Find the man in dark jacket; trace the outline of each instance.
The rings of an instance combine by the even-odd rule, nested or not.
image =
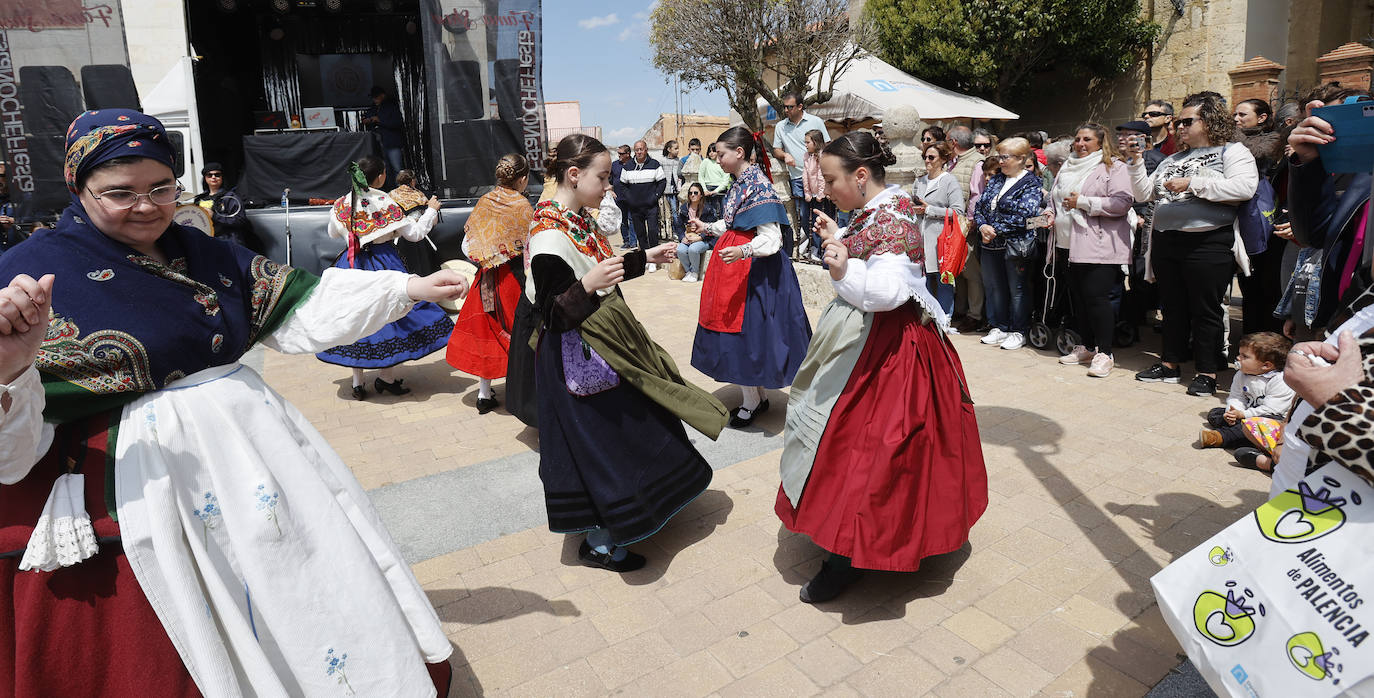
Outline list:
[[[642,139],[634,144],[632,158],[621,167],[620,181],[625,192],[623,208],[630,219],[631,233],[645,250],[658,246],[660,237],[659,202],[666,188],[666,176],[658,161],[648,156],[647,144]],[[653,272],[655,266],[651,264],[646,269]]]
[[[361,121],[367,127],[377,133],[387,167],[387,180],[384,188],[389,190],[395,187],[395,176],[404,167],[403,154],[405,146],[405,126],[398,102],[383,88],[375,85],[370,92],[374,107],[366,111]]]
[[[621,213],[620,231],[622,238],[621,249],[629,249],[637,246],[633,231],[629,224],[628,211],[625,204],[626,194],[621,178],[621,173],[625,164],[630,161],[631,149],[629,145],[619,145],[618,150],[618,158],[612,162],[611,180],[612,190]]]

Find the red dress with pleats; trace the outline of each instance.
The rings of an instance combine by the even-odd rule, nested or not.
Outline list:
[[[460,371],[483,378],[492,379],[506,377],[509,349],[516,308],[522,291],[521,285],[507,263],[491,268],[480,268],[462,307],[447,347],[446,359],[449,364]],[[481,289],[483,282],[493,284],[495,293],[487,297],[493,302],[493,311],[487,312]],[[492,282],[485,281],[486,276],[494,278]],[[516,264],[523,262],[517,257]]]
[[[875,313],[867,341],[843,391],[833,409],[818,447],[814,464],[796,510],[780,487],[774,510],[788,529],[805,534],[825,550],[849,557],[856,568],[915,572],[923,558],[958,550],[987,506],[987,477],[972,403],[964,399],[962,366],[954,350],[933,324],[922,325],[914,302],[894,310]]]

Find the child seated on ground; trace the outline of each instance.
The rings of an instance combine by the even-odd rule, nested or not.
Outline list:
[[[1226,406],[1214,408],[1207,415],[1208,426],[1201,430],[1199,437],[1201,447],[1237,448],[1236,458],[1243,465],[1269,471],[1281,434],[1283,421],[1291,408],[1295,392],[1284,383],[1283,372],[1288,352],[1292,345],[1290,340],[1274,332],[1258,332],[1241,337],[1237,359],[1239,369],[1233,379]],[[1252,444],[1262,448],[1251,448]]]

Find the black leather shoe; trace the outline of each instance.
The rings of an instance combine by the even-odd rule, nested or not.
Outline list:
[[[355,400],[366,400],[367,392],[364,387],[360,385],[352,386],[352,395]]]
[[[862,576],[862,571],[846,564],[833,563],[829,558],[823,562],[819,572],[800,591],[800,601],[810,604],[823,603],[838,597],[845,589]]]
[[[476,406],[479,414],[486,414],[498,407],[500,403],[493,397],[489,398],[479,397],[476,401]]]
[[[735,428],[742,428],[751,425],[757,416],[765,412],[769,409],[769,401],[765,399],[752,411],[742,407],[737,410],[731,417],[728,425]],[[744,413],[748,415],[747,417],[741,417],[739,413]]]
[[[407,388],[402,385],[404,379],[399,379],[392,383],[385,382],[380,378],[376,378],[374,384],[375,390],[380,394],[386,392],[396,395],[404,395],[412,392],[411,389]]]
[[[585,540],[581,544],[579,550],[579,558],[583,565],[604,569],[619,573],[632,571],[644,567],[647,561],[644,556],[628,551],[623,559],[617,561],[613,559],[614,550],[610,553],[595,552]]]

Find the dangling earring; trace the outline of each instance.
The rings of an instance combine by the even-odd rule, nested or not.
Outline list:
[[[859,190],[860,196],[866,199],[866,190],[865,183],[861,182],[859,185]]]

